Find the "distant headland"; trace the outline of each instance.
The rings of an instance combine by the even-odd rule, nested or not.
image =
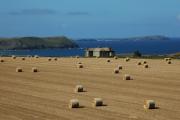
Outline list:
[[[14,50],[31,49],[42,49],[65,48],[77,48],[78,46],[74,41],[66,37],[62,36],[63,37],[27,37],[11,38],[0,38],[0,50]]]
[[[127,41],[125,42],[130,41],[165,41],[170,40],[170,38],[165,36],[159,35],[153,35],[151,36],[142,36],[136,37],[122,38],[97,38],[93,39],[95,38],[88,39],[84,38],[86,39],[78,39],[78,41],[90,41],[88,42],[93,41],[91,42],[96,41]]]

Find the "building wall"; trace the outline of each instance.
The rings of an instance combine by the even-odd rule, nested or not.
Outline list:
[[[115,56],[115,52],[110,52],[109,55],[110,57],[114,57]]]
[[[93,57],[94,55],[94,51],[85,51],[85,57]],[[97,56],[97,53],[96,54]]]
[[[89,52],[87,51],[85,51],[85,57],[89,57]]]
[[[89,57],[93,57],[93,51],[89,51]]]
[[[93,56],[96,57],[100,57],[100,52],[97,51],[93,51]]]
[[[116,54],[112,51],[86,51],[85,54],[86,57],[114,57],[115,55]]]
[[[100,53],[100,57],[110,57],[110,54],[109,53],[111,52],[107,51],[101,51]]]

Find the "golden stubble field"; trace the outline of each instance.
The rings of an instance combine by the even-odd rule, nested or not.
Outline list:
[[[136,62],[144,60],[136,59],[132,59],[128,62],[125,62],[124,59],[118,59],[116,60],[112,58],[110,63],[107,63],[106,58],[60,58],[56,61],[48,61],[48,58],[27,58],[24,61],[19,58],[14,59],[6,57],[0,57],[6,61],[0,64],[0,120],[180,120],[180,60],[172,60],[172,64],[168,64],[163,60],[155,60],[147,59],[149,67],[147,69],[142,66],[138,66]],[[147,110],[143,109],[144,101],[144,100],[151,99],[155,100],[156,104],[159,108],[151,110]],[[82,108],[72,109],[68,108],[69,101],[74,98],[78,99]],[[102,98],[105,106],[94,108],[92,104],[93,99],[97,97]],[[80,93],[74,93],[75,86],[81,84],[86,88],[86,92]],[[114,70],[118,65],[122,65],[123,67],[119,74],[113,74]],[[130,74],[133,80],[127,81],[123,80],[124,74]],[[82,62],[85,68],[79,69],[75,66],[78,62]],[[16,67],[20,67],[24,70],[21,74],[16,72]],[[31,72],[32,67],[37,67],[40,71],[36,73]]]

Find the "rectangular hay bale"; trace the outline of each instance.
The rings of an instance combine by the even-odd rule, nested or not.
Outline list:
[[[33,67],[32,70],[32,72],[38,72],[38,69],[35,67]]]
[[[125,74],[123,79],[126,80],[132,80],[131,76],[129,74]]]
[[[22,68],[18,67],[16,68],[16,72],[23,72]]]
[[[84,92],[84,87],[81,85],[76,85],[75,90],[75,92]]]
[[[147,109],[155,109],[156,108],[155,101],[153,100],[145,100],[144,104],[144,108]]]
[[[99,106],[103,106],[103,102],[102,98],[94,98],[93,103],[93,105],[94,107]]]
[[[72,108],[79,108],[79,100],[77,99],[73,99],[71,100],[70,101],[69,106],[70,110]]]

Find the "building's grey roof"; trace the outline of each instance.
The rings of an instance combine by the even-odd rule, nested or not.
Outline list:
[[[90,51],[112,51],[112,49],[110,48],[88,48],[85,50]]]

